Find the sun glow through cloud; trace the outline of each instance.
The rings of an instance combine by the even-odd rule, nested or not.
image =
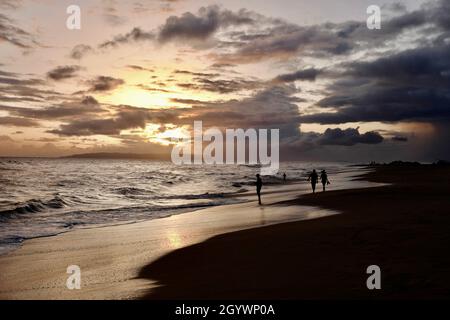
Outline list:
[[[153,124],[148,124],[143,133],[149,140],[151,142],[159,143],[159,144],[167,146],[168,145],[181,143],[181,141],[185,140],[190,138],[190,133],[186,127],[177,127],[171,124],[167,125],[161,131],[161,126]]]
[[[139,88],[129,87],[124,87],[123,89],[119,89],[109,95],[99,97],[99,100],[104,103],[119,105],[127,105],[144,108],[155,108],[166,107],[170,106],[170,102],[169,97],[166,93],[156,92],[150,92]]]

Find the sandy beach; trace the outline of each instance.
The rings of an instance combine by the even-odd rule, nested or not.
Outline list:
[[[381,167],[353,181],[350,173],[343,173],[333,178],[333,191],[311,195],[307,182],[266,188],[263,197],[263,206],[258,206],[252,194],[240,195],[249,202],[215,207],[144,222],[98,228],[76,230],[64,234],[25,241],[22,247],[0,258],[0,299],[161,299],[255,299],[390,298],[449,297],[450,278],[447,274],[450,260],[444,253],[448,250],[450,209],[448,177],[450,169],[422,167],[407,168]],[[369,291],[366,287],[366,267],[373,264],[379,265],[383,273],[383,290]],[[68,290],[65,285],[68,275],[65,269],[70,265],[79,265],[82,273],[82,290]],[[442,186],[434,182],[440,177],[447,177]]]
[[[158,280],[161,286],[146,294],[147,299],[343,299],[446,299],[450,298],[450,259],[448,255],[450,240],[450,183],[450,168],[430,165],[416,166],[391,166],[377,167],[376,171],[364,175],[361,179],[391,184],[374,188],[353,189],[303,195],[296,199],[284,202],[286,208],[296,205],[312,205],[340,211],[342,214],[306,221],[289,223],[221,235],[202,243],[175,251],[143,269],[139,276]],[[368,290],[366,286],[366,268],[370,265],[377,265],[381,268],[382,290]],[[189,261],[198,261],[194,265]]]
[[[254,195],[250,193],[239,195],[244,200],[252,200],[244,203],[215,207],[144,222],[90,229],[81,229],[55,236],[39,238],[25,241],[22,247],[6,255],[0,257],[0,299],[134,299],[139,298],[158,285],[154,280],[138,277],[143,267],[174,250],[204,241],[214,236],[229,232],[284,222],[316,218],[335,214],[335,211],[304,206],[296,206],[272,205],[278,202],[294,199],[299,193],[310,192],[307,182],[299,184],[265,187],[263,198],[264,206],[258,207]],[[79,265],[82,273],[82,290],[68,290],[65,284],[69,275],[65,272],[69,265]],[[344,173],[336,177],[337,184],[342,188],[370,185],[362,181],[350,181],[349,175],[353,173]]]

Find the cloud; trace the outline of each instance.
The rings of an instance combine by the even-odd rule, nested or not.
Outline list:
[[[14,21],[9,18],[5,15],[0,13],[0,41],[4,41],[22,49],[29,49],[36,45],[37,43],[32,35],[26,31],[14,25]]]
[[[170,41],[201,41],[205,40],[222,28],[233,26],[249,25],[254,23],[257,15],[244,9],[237,12],[222,9],[214,4],[213,6],[201,7],[196,15],[188,11],[180,16],[170,16],[157,30],[145,31],[136,27],[126,34],[114,37],[113,40],[107,41],[99,45],[100,48],[116,47],[118,45],[132,42],[147,41],[157,41],[161,43],[166,43]]]
[[[229,26],[235,26],[252,24],[255,22],[251,13],[243,9],[235,13],[228,10],[222,10],[217,6],[201,7],[196,16],[188,11],[179,17],[175,16],[170,16],[160,28],[158,36],[158,40],[163,43],[173,40],[204,40],[212,35],[221,28],[225,28]]]
[[[79,72],[82,68],[80,66],[72,65],[70,66],[59,66],[52,70],[47,73],[47,77],[53,80],[61,80],[68,79],[76,77],[78,70]]]
[[[195,72],[184,70],[176,70],[172,73],[177,74],[190,75],[200,77],[207,77],[209,78],[213,77],[217,77],[221,74],[215,73],[209,73]]]
[[[343,130],[339,128],[332,129],[328,127],[323,134],[318,137],[318,143],[322,145],[332,145],[351,146],[359,143],[370,144],[377,144],[383,142],[383,138],[378,132],[370,131],[360,135],[358,128],[350,128]]]
[[[92,47],[91,46],[82,44],[79,44],[72,48],[72,49],[70,53],[70,57],[73,59],[79,60],[83,58],[86,55],[93,52],[94,51]]]
[[[48,84],[45,80],[37,78],[23,78],[23,76],[17,73],[0,71],[0,101],[9,102],[41,102],[50,99],[60,98],[64,95],[54,90],[49,90],[44,87]]]
[[[152,32],[148,32],[144,31],[141,29],[136,27],[126,34],[117,36],[112,40],[107,41],[99,45],[99,48],[108,48],[115,47],[121,44],[125,44],[131,42],[147,41],[151,41],[155,39],[155,34]]]
[[[151,110],[143,108],[139,108],[128,106],[117,106],[115,114],[109,117],[93,118],[92,117],[81,119],[73,120],[66,124],[62,124],[58,129],[47,131],[51,133],[63,136],[79,136],[102,135],[106,135],[115,136],[120,134],[122,130],[133,129],[144,129],[148,123],[166,123],[176,120],[172,110]]]
[[[303,27],[292,24],[286,22],[278,21],[276,25],[269,27],[265,33],[254,37],[249,37],[245,32],[241,34],[240,41],[233,45],[238,48],[231,53],[217,54],[215,57],[217,63],[226,63],[239,64],[252,63],[270,59],[280,59],[292,57],[300,53],[311,56],[326,55],[342,55],[350,52],[353,48],[353,44],[347,39],[337,36],[336,32],[323,25],[319,25]]]
[[[280,141],[280,152],[283,157],[287,159],[292,159],[305,158],[312,154],[324,159],[330,159],[330,154],[334,155],[343,152],[347,154],[351,150],[359,146],[370,146],[382,144],[384,139],[377,131],[371,131],[361,134],[358,128],[348,128],[343,130],[339,128],[327,128],[324,133],[310,132],[300,132],[298,135],[286,137]],[[355,161],[354,153],[350,158]],[[349,156],[343,157],[349,160]]]
[[[321,70],[314,68],[307,68],[309,69],[300,70],[293,73],[289,73],[280,75],[275,78],[274,81],[277,82],[291,82],[299,80],[308,81],[315,81],[317,76],[321,73]]]
[[[227,80],[223,79],[218,79],[214,80],[206,78],[200,77],[195,77],[191,82],[181,83],[177,83],[177,86],[188,89],[193,90],[214,92],[223,94],[241,91],[244,90],[251,90],[259,88],[262,86],[262,82],[258,81],[242,79],[231,79]]]
[[[107,76],[98,76],[98,77],[92,80],[87,81],[87,84],[91,87],[87,90],[90,92],[96,92],[111,91],[124,84],[125,82],[124,80],[111,77]]]
[[[297,103],[300,99],[295,95],[300,92],[293,85],[278,85],[267,87],[258,91],[252,96],[238,100],[234,99],[223,101],[204,101],[189,99],[173,99],[176,103],[190,104],[190,108],[172,108],[150,109],[127,106],[107,106],[107,112],[87,114],[81,114],[76,117],[70,116],[61,119],[64,123],[57,128],[46,132],[64,137],[83,137],[97,135],[104,135],[123,139],[124,143],[131,145],[143,139],[139,135],[129,134],[124,134],[124,130],[143,130],[149,123],[161,125],[161,131],[168,124],[178,127],[182,126],[186,128],[192,127],[194,121],[201,120],[205,129],[211,127],[216,127],[222,130],[229,128],[279,129],[281,148],[291,154],[299,155],[300,151],[317,149],[326,146],[338,148],[344,148],[358,144],[380,144],[384,138],[377,132],[360,133],[357,129],[328,129],[323,134],[310,132],[305,134],[300,131],[300,118]]]
[[[34,127],[39,126],[38,122],[34,121],[34,120],[17,117],[0,117],[0,126],[6,126],[25,127]]]
[[[126,67],[133,70],[139,71],[143,71],[154,72],[154,70],[149,68],[147,68],[137,65],[127,65]]]
[[[450,45],[423,47],[408,50],[369,62],[357,62],[346,64],[347,69],[339,79],[329,86],[329,95],[317,103],[318,107],[335,108],[335,112],[317,113],[301,117],[303,122],[327,124],[353,122],[376,121],[392,122],[405,121],[450,121],[450,54]]]
[[[200,8],[197,13],[187,12],[178,16],[171,16],[157,29],[150,31],[145,31],[139,28],[135,28],[127,34],[116,36],[113,40],[102,43],[100,48],[113,47],[123,43],[146,41],[165,43],[172,41],[180,41],[199,48],[210,48],[214,46],[218,51],[210,54],[216,65],[239,64],[252,63],[270,59],[283,59],[301,55],[319,58],[347,55],[359,51],[364,51],[375,46],[379,48],[387,46],[391,40],[413,30],[424,32],[428,28],[427,33],[450,32],[450,6],[446,0],[440,0],[411,12],[406,12],[402,6],[389,6],[389,13],[395,12],[394,16],[389,16],[383,18],[383,26],[381,30],[368,30],[365,21],[348,21],[340,23],[326,23],[318,25],[301,26],[279,19],[270,18],[244,9],[237,11],[226,10],[214,5]],[[220,34],[219,40],[213,37]]]
[[[215,54],[216,62],[241,64],[258,62],[269,59],[282,59],[300,55],[321,58],[351,54],[358,51],[364,51],[372,47],[382,48],[388,46],[390,41],[408,32],[422,32],[424,37],[431,33],[437,34],[444,32],[444,39],[448,37],[450,26],[450,4],[445,0],[440,0],[411,12],[402,12],[398,15],[384,18],[380,30],[368,30],[365,21],[348,21],[341,23],[327,23],[319,25],[300,26],[280,20],[265,29],[263,33],[259,30],[251,33],[247,30],[234,33],[233,40],[230,44],[228,49],[236,49],[220,54]]]
[[[6,111],[13,115],[23,117],[29,119],[52,120],[77,119],[84,115],[108,115],[109,112],[102,106],[91,96],[86,96],[79,101],[71,102],[65,102],[57,106],[41,108],[14,107],[10,106],[0,106],[0,110]]]
[[[296,104],[298,98],[292,95],[298,92],[296,88],[291,86],[275,86],[265,88],[256,92],[253,96],[239,100],[231,100],[212,102],[199,102],[191,108],[182,111],[182,117],[179,118],[176,124],[186,125],[190,125],[196,120],[202,120],[205,126],[212,126],[222,128],[282,128],[282,134],[295,134],[298,130],[298,108]]]

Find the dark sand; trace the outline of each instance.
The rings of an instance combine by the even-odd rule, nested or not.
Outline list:
[[[373,188],[336,191],[303,196],[284,205],[296,204],[318,206],[340,211],[344,214],[313,220],[282,224],[221,235],[199,244],[177,250],[147,266],[140,272],[140,277],[157,280],[161,286],[146,295],[144,299],[318,299],[379,298],[383,299],[436,298],[450,298],[450,166],[423,166],[378,167],[376,171],[363,176],[368,181],[393,183],[393,185]],[[382,290],[368,290],[366,286],[366,268],[373,264],[380,266],[382,274]]]

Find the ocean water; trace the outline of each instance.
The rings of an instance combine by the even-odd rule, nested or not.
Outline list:
[[[1,158],[0,163],[0,254],[15,248],[26,239],[59,234],[73,229],[134,222],[164,217],[206,207],[243,201],[228,195],[254,189],[255,174],[259,172],[258,167],[241,165],[197,166],[178,166],[168,162],[159,162],[140,160],[72,159]],[[321,163],[287,162],[282,164],[278,175],[263,177],[264,183],[274,185],[282,183],[282,173],[286,172],[289,181],[303,179],[311,168],[325,169],[331,174],[348,169],[348,164],[336,163]]]

